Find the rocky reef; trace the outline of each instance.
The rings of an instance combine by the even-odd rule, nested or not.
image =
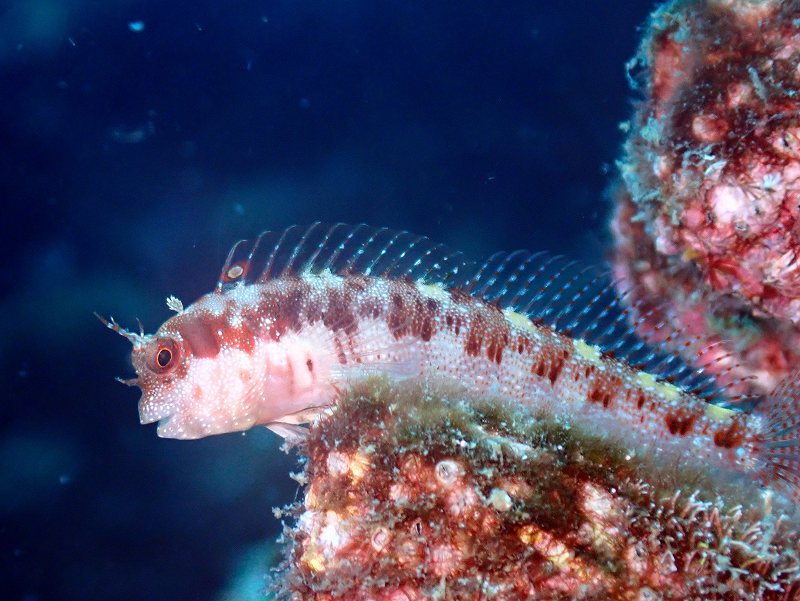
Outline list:
[[[617,441],[601,432],[585,432],[490,398],[468,399],[461,393],[420,384],[389,385],[378,379],[356,387],[328,414],[312,427],[308,439],[300,445],[305,467],[297,479],[305,484],[303,500],[277,514],[285,519],[286,558],[273,582],[278,598],[324,600],[333,599],[403,601],[438,599],[559,600],[578,599],[647,601],[656,599],[785,600],[800,596],[798,530],[754,485],[714,489],[705,475],[658,463],[657,458],[638,458]]]
[[[617,205],[612,225],[615,238],[615,272],[641,315],[650,310],[646,328],[665,320],[684,332],[683,339],[694,336],[717,345],[715,353],[719,359],[710,368],[726,381],[755,377],[735,384],[736,392],[766,393],[800,361],[800,179],[800,3],[795,0],[677,0],[663,4],[653,13],[638,53],[629,65],[632,79],[643,96],[628,127],[628,136],[619,165],[623,182],[614,193]],[[689,362],[696,361],[696,348],[690,347],[683,354]]]

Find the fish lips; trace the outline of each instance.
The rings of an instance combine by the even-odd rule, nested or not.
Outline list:
[[[194,433],[185,427],[185,420],[178,414],[174,414],[162,419],[158,422],[157,435],[162,438],[181,439],[179,440],[196,439],[205,435]]]
[[[178,413],[179,409],[174,403],[163,402],[159,403],[149,402],[143,398],[139,401],[138,410],[140,423],[144,425],[153,423],[157,421],[166,419]]]
[[[162,438],[183,439],[191,439],[198,438],[198,435],[192,435],[185,426],[185,421],[176,407],[169,404],[148,404],[140,403],[139,408],[139,413],[140,423],[144,425],[158,422],[157,435]]]

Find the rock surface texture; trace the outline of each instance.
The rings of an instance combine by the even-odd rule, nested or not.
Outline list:
[[[778,600],[798,598],[798,530],[755,491],[749,499],[730,491],[710,490],[701,474],[639,460],[611,440],[490,401],[464,401],[454,393],[371,382],[352,392],[333,412],[315,425],[304,447],[304,499],[287,511],[288,556],[275,580],[281,599],[335,599],[405,601],[427,599],[566,600],[570,599],[635,600],[667,599]]]
[[[653,309],[647,327],[666,319],[673,327],[719,345],[711,369],[728,379],[757,376],[752,382],[736,384],[737,392],[769,392],[800,360],[800,155],[800,3],[795,0],[680,0],[663,5],[653,14],[638,54],[628,67],[643,96],[631,121],[620,167],[623,182],[615,192],[617,205],[612,225],[615,236],[615,271],[641,312]],[[684,352],[689,361],[695,360],[696,348]]]

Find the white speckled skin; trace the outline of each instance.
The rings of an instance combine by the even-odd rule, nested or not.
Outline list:
[[[151,335],[126,332],[113,321],[103,323],[133,343],[132,361],[138,378],[126,382],[142,388],[139,410],[141,423],[159,422],[159,436],[187,439],[266,426],[283,436],[302,436],[300,425],[331,405],[354,382],[375,375],[393,379],[413,378],[458,389],[466,398],[487,396],[530,407],[532,418],[542,415],[601,438],[611,438],[633,455],[689,466],[714,477],[748,474],[765,483],[784,481],[795,498],[800,487],[800,373],[786,380],[751,413],[722,408],[606,353],[633,346],[632,362],[647,344],[626,338],[623,313],[610,328],[607,310],[619,306],[604,296],[609,288],[595,286],[601,278],[581,279],[587,271],[545,253],[498,253],[477,265],[419,235],[368,226],[314,224],[305,229],[294,227],[233,245],[214,290],[186,308],[172,296],[167,305],[177,313]],[[682,376],[675,380],[691,387],[698,384]]]
[[[139,412],[142,423],[159,422],[159,436],[186,439],[279,423],[298,423],[309,411],[334,404],[338,392],[357,379],[376,374],[398,378],[419,377],[440,380],[463,387],[471,394],[487,394],[530,405],[535,409],[598,434],[618,438],[636,454],[653,454],[703,467],[744,472],[755,469],[759,417],[717,408],[710,410],[706,402],[601,354],[596,347],[532,324],[527,318],[510,310],[500,311],[476,299],[452,294],[436,285],[360,277],[357,285],[348,289],[346,279],[308,273],[302,277],[233,288],[230,292],[209,294],[168,321],[133,354],[142,393]],[[154,373],[151,366],[160,341],[174,341],[180,357],[167,373]],[[212,349],[196,354],[205,335],[213,337]],[[298,304],[287,312],[286,303]]]

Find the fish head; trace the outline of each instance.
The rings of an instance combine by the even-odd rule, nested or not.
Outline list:
[[[139,419],[142,424],[158,423],[157,434],[163,438],[193,439],[215,434],[247,430],[259,419],[262,391],[252,377],[253,361],[251,354],[243,350],[215,345],[212,350],[207,343],[211,338],[208,315],[198,311],[188,311],[168,319],[154,334],[134,333],[122,328],[112,320],[100,319],[109,327],[132,342],[131,361],[136,374],[135,378],[119,381],[140,388],[142,394],[138,404]]]
[[[177,436],[176,424],[169,423],[185,413],[190,393],[190,358],[179,335],[168,330],[163,330],[163,326],[156,334],[142,336],[139,341],[134,343],[131,353],[131,361],[137,377],[123,382],[140,387],[141,397],[138,404],[140,423],[145,424],[159,422],[159,435],[170,437],[197,437],[195,436]],[[168,435],[174,430],[173,436]]]

